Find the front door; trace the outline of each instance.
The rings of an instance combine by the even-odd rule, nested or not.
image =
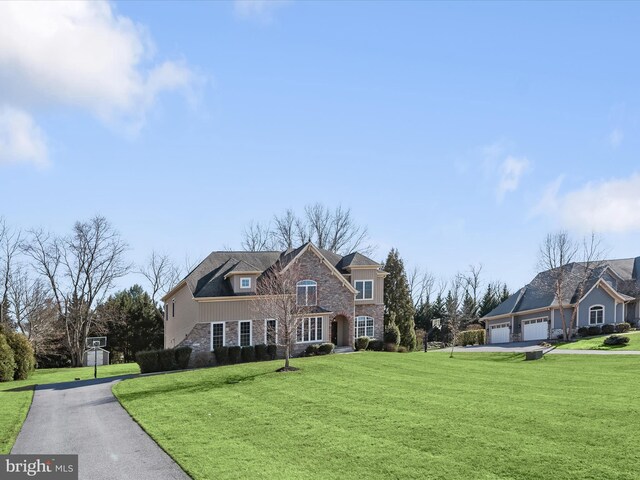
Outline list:
[[[331,323],[331,343],[332,343],[337,346],[338,336],[338,323],[335,319]]]

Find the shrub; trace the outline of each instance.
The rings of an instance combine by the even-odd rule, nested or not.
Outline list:
[[[384,343],[384,350],[388,352],[396,352],[398,349],[398,345],[395,343]]]
[[[365,336],[361,337],[358,337],[355,341],[355,345],[354,343],[355,349],[356,351],[365,350],[366,350],[369,344],[369,338]]]
[[[259,344],[255,346],[255,355],[257,360],[259,361],[268,360],[267,345],[265,344]]]
[[[160,371],[158,356],[158,350],[152,351],[141,351],[136,353],[136,362],[139,366],[142,373],[148,373]]]
[[[611,335],[605,339],[603,343],[608,346],[620,346],[627,345],[631,339],[627,336],[615,335]]]
[[[333,353],[335,347],[333,343],[322,343],[318,348],[318,354],[320,355],[324,355]]]
[[[624,322],[619,324],[616,326],[616,332],[619,333],[624,333],[629,331],[631,327],[632,326],[628,323]]]
[[[397,348],[397,352],[400,353],[408,353],[409,351],[410,350],[406,347],[404,346],[400,346]]]
[[[240,346],[231,346],[228,351],[229,355],[229,362],[232,364],[236,364],[240,362],[241,357],[241,353],[242,347]]]
[[[256,360],[256,356],[255,347],[253,346],[243,346],[241,352],[241,357],[243,362],[255,362]]]
[[[588,335],[589,336],[593,336],[600,335],[601,333],[601,327],[599,326],[589,326],[587,331]]]
[[[211,352],[198,352],[194,355],[193,366],[195,368],[202,368],[211,365]]]
[[[14,375],[16,366],[14,354],[6,339],[5,335],[0,333],[0,381],[11,381],[14,379]]]
[[[384,349],[384,343],[382,340],[378,340],[372,339],[374,340],[370,340],[368,345],[366,350],[381,351]]]
[[[157,351],[158,363],[161,371],[167,371],[176,370],[178,367],[176,360],[175,353],[173,349],[166,349]]]
[[[183,347],[178,347],[174,349],[175,360],[177,364],[180,369],[186,369],[188,366],[192,351],[192,348],[187,346],[181,346]]]
[[[32,347],[26,336],[15,332],[9,332],[6,336],[6,340],[13,352],[14,356],[15,365],[14,380],[23,380],[28,378],[30,374],[34,371],[36,362],[34,352]]]
[[[467,327],[466,331],[475,330],[483,330],[484,332],[484,329],[481,324],[477,323],[470,323]]]
[[[579,336],[584,337],[588,336],[588,327],[579,327],[577,332]]]
[[[225,365],[229,363],[229,347],[223,346],[219,347],[215,347],[214,354],[216,359],[216,363],[219,365]]]
[[[277,345],[272,344],[267,346],[267,355],[270,360],[273,360],[277,358]]]
[[[306,356],[311,356],[318,355],[320,346],[319,344],[311,344],[306,347],[305,352],[304,352]]]
[[[385,327],[384,334],[384,343],[391,343],[396,345],[396,346],[400,344],[400,332],[398,326],[392,321]]]
[[[485,342],[485,330],[480,330],[475,329],[464,331],[459,333],[457,337],[457,344],[465,346],[470,345],[483,345]]]
[[[606,324],[601,327],[601,333],[604,334],[610,334],[615,333],[615,326],[611,324]]]

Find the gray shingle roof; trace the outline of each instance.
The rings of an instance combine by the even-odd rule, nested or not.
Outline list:
[[[284,266],[296,257],[308,244],[282,252],[276,251],[249,252],[243,251],[214,251],[209,255],[184,278],[194,297],[241,296],[247,293],[238,294],[234,293],[229,280],[224,277],[230,273],[237,272],[256,271],[264,273],[273,267],[278,262]],[[377,266],[379,264],[359,253],[355,252],[344,257],[328,250],[319,249],[322,255],[339,271],[344,273],[344,260],[348,258],[347,265],[352,265],[354,261],[359,265],[366,265]]]
[[[539,273],[529,284],[512,295],[484,317],[484,318],[554,306],[558,303],[555,297],[553,285],[558,270],[550,270]],[[589,291],[599,280],[603,280],[618,293],[628,300],[632,300],[640,296],[640,257],[633,258],[602,261],[592,272],[585,285],[583,294]],[[579,287],[585,272],[586,267],[584,263],[576,262],[563,267],[565,282],[563,304],[575,303],[579,299],[580,291]],[[619,281],[609,274],[609,268],[621,279]]]

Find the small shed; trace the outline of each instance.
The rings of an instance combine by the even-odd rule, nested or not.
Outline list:
[[[85,350],[83,357],[83,366],[93,366],[96,364],[98,365],[96,366],[109,365],[109,360],[110,352],[100,347],[95,347]]]

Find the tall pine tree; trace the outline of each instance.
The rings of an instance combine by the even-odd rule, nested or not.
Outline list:
[[[401,340],[400,344],[411,350],[415,349],[416,345],[415,325],[414,322],[415,311],[403,262],[395,248],[390,251],[385,264],[385,270],[388,274],[385,279],[384,299],[385,307],[385,325],[390,321],[392,311],[395,315],[395,321],[400,331]]]

